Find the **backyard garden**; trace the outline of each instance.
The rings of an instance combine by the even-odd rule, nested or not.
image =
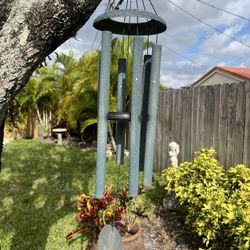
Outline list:
[[[217,105],[210,117],[204,108],[215,107],[214,101],[196,102],[187,97],[203,91],[195,89],[174,91],[171,99],[169,87],[159,86],[160,76],[162,45],[158,44],[158,35],[167,29],[166,22],[159,16],[150,0],[148,4],[154,12],[148,12],[143,0],[141,11],[136,0],[136,9],[127,3],[125,9],[119,9],[124,1],[109,1],[105,13],[96,18],[93,24],[95,28],[102,32],[101,49],[91,50],[78,57],[71,51],[68,55],[55,52],[53,60],[49,55],[66,39],[75,35],[77,31],[88,19],[100,1],[71,1],[39,1],[22,6],[16,1],[5,9],[7,14],[0,23],[0,31],[8,33],[3,36],[0,63],[1,82],[0,95],[0,140],[1,144],[0,187],[0,250],[57,250],[62,249],[118,250],[250,250],[250,167],[233,160],[233,154],[247,159],[249,148],[248,116],[244,117],[243,126],[237,121],[241,105],[237,102],[237,109],[232,108],[232,101],[226,101],[224,105]],[[234,140],[229,129],[233,129],[233,135],[238,137],[237,130],[242,132],[246,133],[240,142],[244,149],[232,147]],[[158,96],[159,89],[167,95],[168,110]],[[222,112],[229,113],[230,118],[240,125],[240,130],[234,129],[232,122],[226,121],[227,116]],[[247,111],[249,93],[244,95],[242,107]],[[204,148],[210,139],[219,150],[218,155],[214,148]],[[223,151],[231,167],[225,166],[221,156]],[[174,131],[173,135],[168,136],[168,144],[164,139],[169,131]],[[8,25],[15,28],[15,32],[6,32]],[[204,118],[193,120],[196,113],[200,113]],[[165,162],[158,168],[153,160]],[[17,23],[9,23],[13,14]],[[213,126],[206,121],[205,116],[212,120]],[[219,117],[224,121],[218,125],[212,119],[220,121]],[[150,40],[149,35],[156,35],[156,40]],[[221,134],[227,139],[225,147]],[[242,89],[242,97],[249,88]],[[217,96],[223,100],[222,90]],[[185,162],[184,152],[190,157]],[[187,147],[195,141],[196,147]],[[21,47],[20,51],[15,51],[14,47]],[[195,140],[191,132],[197,132]],[[16,46],[14,36],[19,38]],[[190,117],[190,128],[186,125]],[[207,125],[200,126],[201,120]],[[45,10],[40,17],[40,9]],[[123,36],[114,38],[112,34]],[[201,100],[207,100],[203,94]],[[185,105],[189,99],[191,105]],[[203,140],[207,143],[198,144]],[[5,123],[5,138],[3,133]]]
[[[66,236],[82,227],[82,224],[77,224],[75,218],[79,212],[77,208],[77,202],[83,194],[88,196],[94,194],[95,180],[95,153],[87,150],[65,145],[61,146],[34,140],[17,140],[5,145],[3,155],[3,169],[1,173],[0,198],[0,231],[1,237],[0,241],[1,249],[33,250],[42,249],[88,249],[89,232],[76,234],[71,240],[66,240]],[[189,244],[197,245],[192,236],[185,237],[182,220],[173,212],[163,212],[161,204],[164,196],[164,186],[159,175],[155,174],[153,188],[142,190],[140,195],[133,202],[132,207],[137,221],[141,223],[143,230],[144,243],[147,249],[171,249],[175,246]],[[116,190],[118,168],[113,159],[107,162],[107,186]],[[128,161],[120,170],[120,178],[118,190],[120,192],[125,189],[128,181]],[[92,220],[87,225],[94,230],[94,221]],[[183,231],[184,237],[179,235]],[[165,220],[168,215],[168,222]]]
[[[214,156],[215,152],[211,149],[202,149],[192,161],[182,163],[177,167],[167,168],[162,175],[155,173],[153,188],[141,188],[139,196],[133,199],[129,198],[127,194],[128,170],[128,162],[119,170],[113,158],[107,162],[107,186],[106,195],[98,204],[94,196],[95,178],[95,153],[89,150],[67,145],[62,146],[51,143],[33,140],[17,140],[5,145],[3,155],[3,169],[1,173],[0,200],[0,231],[1,235],[0,244],[2,249],[88,249],[93,239],[93,232],[98,232],[105,223],[112,223],[115,216],[119,219],[131,218],[141,225],[145,249],[240,249],[249,249],[250,235],[249,207],[250,197],[250,170],[241,164],[232,168],[226,173]],[[167,190],[175,193],[179,206],[175,211],[161,207]],[[117,177],[119,173],[119,185],[117,188]],[[140,176],[140,184],[142,177],[142,172]]]
[[[13,136],[13,141],[6,140],[3,150],[0,192],[0,249],[34,250],[41,249],[87,249],[93,246],[102,228],[107,224],[115,224],[124,237],[132,232],[131,228],[136,224],[141,226],[143,246],[148,250],[193,249],[215,249],[226,250],[231,249],[248,250],[250,242],[250,216],[248,207],[250,203],[250,169],[243,165],[238,165],[226,171],[217,159],[216,152],[212,149],[200,149],[190,162],[183,162],[175,167],[168,167],[161,173],[153,173],[153,187],[147,188],[142,186],[143,172],[139,173],[139,195],[133,199],[128,195],[129,164],[127,158],[124,165],[118,166],[115,161],[115,141],[114,136],[115,124],[112,120],[108,122],[108,139],[112,153],[107,161],[106,187],[103,199],[98,199],[94,196],[96,177],[96,142],[98,66],[100,50],[87,52],[83,57],[76,59],[73,53],[68,55],[60,54],[52,64],[37,69],[22,92],[17,96],[8,112],[7,128]],[[123,46],[132,47],[131,40],[112,39],[112,47],[111,88],[109,110],[114,111],[117,105],[116,94],[117,60]],[[53,129],[60,127],[68,130],[63,139],[63,145],[58,145]],[[131,103],[131,69],[128,69],[128,90],[126,100],[126,109]],[[169,204],[168,196],[177,204],[173,209],[163,204]],[[37,139],[32,139],[34,135],[34,125],[38,128]],[[23,136],[30,139],[17,139]]]
[[[140,195],[133,200],[128,197],[127,187],[129,173],[128,160],[119,169],[113,156],[107,163],[107,169],[106,184],[108,189],[113,191],[107,193],[107,198],[97,210],[94,203],[98,201],[94,197],[96,166],[96,138],[97,92],[99,51],[91,51],[77,60],[72,52],[68,55],[60,54],[53,63],[39,68],[34,73],[26,86],[15,99],[8,112],[6,128],[12,137],[6,140],[3,151],[1,179],[1,206],[0,211],[1,217],[1,238],[0,245],[4,249],[88,249],[92,236],[87,228],[91,228],[96,237],[100,229],[107,223],[113,223],[113,217],[131,217],[142,225],[144,244],[147,249],[171,249],[175,246],[197,246],[197,241],[191,233],[188,237],[179,236],[185,231],[183,221],[177,212],[163,212],[162,203],[165,193],[165,186],[160,174],[154,174],[154,183],[153,188],[145,189],[140,188]],[[110,101],[109,110],[116,110],[116,91],[117,59],[124,44],[128,47],[132,46],[131,40],[122,41],[115,38],[112,42],[112,57]],[[58,145],[53,129],[58,127],[67,128],[67,136],[63,138],[63,145]],[[129,106],[131,95],[131,69],[128,67],[127,80],[128,80],[126,106]],[[110,122],[108,139],[112,145],[115,145],[113,132],[115,123]],[[119,201],[115,206],[115,210],[119,210],[120,214],[115,214],[113,204],[117,197]],[[169,224],[166,220],[166,216],[173,219]],[[124,195],[124,199],[119,199],[120,191]],[[80,214],[89,220],[79,219]],[[142,173],[140,173],[140,185],[142,182]],[[31,140],[36,135],[37,140]],[[92,216],[88,217],[91,210]],[[104,220],[104,216],[110,217]]]

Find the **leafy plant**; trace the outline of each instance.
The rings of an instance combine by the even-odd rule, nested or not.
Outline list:
[[[128,209],[130,212],[139,216],[142,216],[147,217],[152,215],[156,207],[149,198],[148,198],[146,193],[142,191],[142,193],[139,193],[141,194],[137,196],[132,199],[131,200],[128,205],[129,208]]]
[[[250,202],[250,169],[245,167],[244,165],[237,165],[236,167],[229,169],[228,174],[228,179],[226,185],[228,193],[228,200],[227,204],[225,208],[225,216],[223,222],[224,224],[228,225],[228,231],[233,240],[232,243],[232,249],[250,249],[250,212],[249,208]]]
[[[163,174],[166,179],[166,190],[175,192],[183,211],[187,211],[185,219],[187,224],[199,235],[203,238],[203,241],[209,249],[241,249],[249,249],[250,239],[250,213],[248,208],[250,203],[250,170],[243,165],[239,165],[230,169],[227,174],[219,162],[215,157],[215,149],[201,149],[192,162],[186,162],[182,163],[177,167],[166,169]]]
[[[120,193],[116,194],[112,191],[112,186],[109,186],[105,191],[104,196],[101,200],[92,195],[89,196],[81,192],[77,206],[79,213],[76,218],[76,220],[79,226],[74,232],[69,233],[66,237],[67,240],[71,239],[75,235],[82,232],[92,232],[93,237],[96,237],[102,228],[107,224],[113,224],[113,223],[121,220],[127,208],[127,205],[130,199],[128,195],[127,187],[124,187]]]

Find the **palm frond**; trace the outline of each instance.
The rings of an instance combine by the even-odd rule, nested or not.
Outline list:
[[[80,124],[80,132],[83,133],[87,127],[88,127],[97,123],[97,119],[95,118],[91,118],[86,120]]]

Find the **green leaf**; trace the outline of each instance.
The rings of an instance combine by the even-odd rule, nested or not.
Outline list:
[[[85,129],[89,126],[93,125],[97,123],[97,119],[95,118],[90,118],[92,119],[88,119],[81,123],[80,128],[80,132],[83,133]]]

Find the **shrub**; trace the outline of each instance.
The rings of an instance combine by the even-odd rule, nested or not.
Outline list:
[[[166,190],[175,192],[181,206],[186,213],[185,217],[185,221],[198,235],[202,237],[203,241],[209,249],[238,249],[242,250],[250,248],[250,213],[249,209],[250,201],[250,170],[243,165],[239,165],[233,168],[229,169],[228,173],[225,172],[219,161],[214,158],[215,150],[211,149],[201,149],[192,162],[186,162],[182,163],[177,167],[172,167],[165,170],[163,174],[166,179]]]
[[[107,224],[113,224],[113,223],[121,220],[123,216],[126,211],[130,197],[129,199],[127,187],[124,187],[121,192],[116,195],[113,191],[112,186],[106,188],[103,198],[99,199],[92,195],[87,195],[81,192],[77,207],[80,213],[76,216],[76,220],[78,224],[78,228],[73,232],[69,233],[66,237],[67,240],[71,239],[75,235],[79,233],[86,232],[92,233],[92,237],[95,238],[103,227]]]

